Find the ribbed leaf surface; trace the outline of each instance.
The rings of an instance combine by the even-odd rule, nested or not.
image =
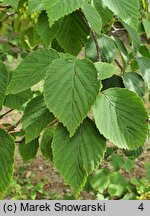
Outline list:
[[[31,97],[32,99],[33,94],[31,90],[27,90],[20,93],[16,94],[10,94],[5,97],[4,105],[7,107],[11,108],[12,109],[23,110],[23,106]]]
[[[102,24],[102,20],[100,15],[96,9],[90,4],[88,3],[84,3],[83,8],[82,6],[82,10],[91,27],[93,31],[94,30],[96,33],[96,34],[100,35],[101,34]]]
[[[137,0],[107,0],[103,0],[104,4],[111,10],[126,23],[134,28],[137,28],[138,24],[138,17],[139,5],[139,1]]]
[[[101,49],[101,53],[102,61],[105,62],[111,63],[115,58],[116,56],[116,52],[117,48],[112,38],[109,37],[105,35],[103,35],[97,38],[97,39],[99,46]],[[85,51],[86,51],[86,57],[95,62],[97,61],[97,52],[95,44],[93,40],[93,39],[90,38],[88,43],[87,43]]]
[[[54,22],[58,20],[66,15],[67,15],[78,9],[83,5],[84,1],[85,0],[74,0],[76,1],[72,0],[43,0],[43,4],[45,9],[46,9],[49,19],[49,24],[51,27],[54,23]]]
[[[19,1],[20,0],[4,0],[0,1],[3,2],[3,3],[11,5],[13,8],[17,9]]]
[[[28,0],[28,12],[31,13],[39,12],[39,11],[43,10],[43,5],[41,0]]]
[[[147,38],[150,38],[150,21],[146,19],[143,19],[143,23],[146,34]]]
[[[1,109],[3,104],[6,93],[6,89],[8,84],[8,80],[9,78],[8,73],[5,66],[1,61],[0,63],[0,109]]]
[[[100,135],[95,125],[91,120],[87,118],[80,127],[72,138],[70,138],[68,133],[61,123],[55,131],[54,139],[52,144],[54,160],[54,163],[67,183],[72,187],[77,195],[85,183],[88,175],[99,166],[104,155],[105,149],[105,143],[106,141],[103,136]]]
[[[21,92],[28,89],[43,79],[44,79],[46,73],[49,67],[53,60],[59,58],[59,56],[57,52],[51,49],[50,50],[46,49],[41,49],[43,50],[38,50],[32,53],[23,59],[23,60],[19,65],[15,71],[13,72],[8,88],[8,93],[12,93],[13,94]]]
[[[111,77],[112,76],[116,73],[117,73],[117,67],[116,67],[113,65],[108,63],[102,62],[96,62],[95,65],[96,69],[97,67],[98,72],[98,76],[100,80],[103,80]]]
[[[129,73],[125,73],[123,76],[123,82],[126,88],[127,88],[132,91],[136,93],[141,97],[143,97],[146,90],[146,86],[144,82],[144,81],[140,75],[134,72],[127,72]]]
[[[141,58],[137,58],[137,60],[141,73],[143,78],[147,84],[147,85],[150,90],[150,58],[144,57],[139,57]]]
[[[54,25],[53,24],[51,28],[49,27],[49,23],[47,15],[44,11],[43,13],[40,14],[38,20],[37,24],[36,25],[36,29],[38,34],[41,38],[46,46],[48,46],[53,39],[55,38],[57,33],[59,29],[58,27],[60,26],[56,23]]]
[[[138,32],[136,31],[134,31],[136,30],[127,24],[123,23],[124,27],[125,27],[129,34],[131,39],[132,45],[135,51],[139,50],[141,42],[141,40]]]
[[[23,128],[25,131],[25,139],[26,143],[27,143],[34,139],[38,137],[41,131],[45,128],[47,124],[51,122],[54,118],[53,114],[49,112],[50,111],[46,108],[44,100],[42,94],[41,96],[37,96],[37,97],[32,99],[27,105],[25,109],[24,114],[22,118],[22,124]]]
[[[148,115],[144,106],[143,102],[140,97],[139,97],[134,93],[126,89],[115,88],[111,88],[102,92],[97,99],[94,108],[94,114],[95,120],[97,127],[102,134],[108,139],[116,145],[121,148],[128,149],[135,149],[140,146],[144,145],[147,135],[148,131],[148,125],[146,122]]]
[[[65,17],[64,18],[61,23],[60,25],[59,32],[56,37],[58,42],[63,49],[69,53],[73,55],[77,55],[81,50],[84,45],[85,45],[87,41],[87,37],[89,34],[89,30],[88,32],[87,28],[84,23],[81,19],[78,13],[73,13]]]
[[[14,166],[14,160],[15,144],[13,139],[8,133],[1,129],[0,130],[0,195],[4,193],[4,192],[7,188],[9,185],[12,178]]]
[[[78,60],[74,58],[65,58],[63,59],[55,60],[51,65],[47,73],[47,76],[45,80],[44,91],[44,95],[46,104],[49,109],[67,128],[71,136],[75,133],[76,130],[83,121],[91,107],[94,103],[98,94],[100,88],[99,83],[97,79],[97,71],[93,64],[87,59],[82,60]]]
[[[128,65],[129,57],[129,56],[128,52],[123,41],[119,38],[115,36],[113,36],[113,40],[114,40],[118,50],[121,56],[124,68],[125,70]]]
[[[99,13],[102,19],[103,26],[108,25],[108,23],[110,23],[114,15],[112,11],[104,4],[102,0],[93,0],[93,2],[94,6]]]

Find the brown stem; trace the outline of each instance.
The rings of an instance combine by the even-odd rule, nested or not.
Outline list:
[[[8,133],[12,134],[15,134],[23,132],[23,129],[22,129],[18,131],[11,131]]]
[[[9,13],[5,12],[4,12],[6,16],[2,21],[3,22],[4,22],[11,16],[15,15],[16,12]]]
[[[0,116],[0,120],[1,119],[8,114],[14,110],[12,109],[8,111]]]
[[[24,50],[19,47],[13,44],[8,40],[5,38],[0,37],[0,44],[6,44],[10,45],[11,52],[12,50],[14,53],[18,53]]]
[[[0,9],[7,9],[12,7],[13,6],[6,4],[2,4],[4,5],[0,5]]]
[[[18,122],[10,127],[9,127],[7,131],[9,132],[14,131],[15,128],[20,124],[21,120],[20,118],[18,121]]]
[[[89,30],[92,36],[96,47],[97,53],[97,60],[100,61],[101,61],[101,50],[98,43],[95,31],[92,29],[86,18],[82,12],[80,11],[79,10],[79,14],[82,19]]]
[[[115,63],[117,64],[121,71],[121,74],[123,72],[123,68],[117,59],[115,59]]]
[[[141,165],[142,164],[137,163],[136,164],[136,165],[143,169],[145,168]]]

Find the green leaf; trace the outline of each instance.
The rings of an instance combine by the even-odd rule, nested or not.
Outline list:
[[[125,200],[129,200],[127,201],[132,200],[136,200],[137,199],[137,195],[135,193],[131,192],[132,193],[127,193],[120,199]]]
[[[66,15],[67,15],[78,9],[83,5],[84,1],[85,0],[78,0],[74,1],[70,0],[43,0],[43,4],[45,9],[46,9],[49,19],[49,23],[50,27],[54,24],[54,22],[58,20]]]
[[[146,168],[146,177],[149,181],[150,179],[150,162],[147,162],[145,166]]]
[[[38,22],[36,24],[36,29],[38,34],[41,38],[46,46],[48,46],[52,40],[56,37],[56,35],[59,29],[58,23],[55,23],[50,29],[49,24],[47,14],[44,12],[40,14],[38,20]]]
[[[39,147],[38,139],[36,139],[32,141],[26,144],[25,144],[24,140],[20,145],[19,143],[19,151],[22,158],[24,162],[28,161],[36,157],[37,152]]]
[[[89,60],[85,59],[83,60],[79,60],[73,57],[74,58],[66,58],[55,60],[51,65],[47,73],[47,76],[45,80],[44,89],[44,95],[46,104],[49,109],[67,128],[70,133],[71,137],[87,115],[91,107],[94,103],[99,92],[100,85],[97,79],[97,71],[93,64]]]
[[[125,162],[124,167],[127,172],[131,172],[135,167],[135,160],[133,160],[127,159]]]
[[[119,171],[124,164],[124,161],[122,156],[114,153],[111,155],[111,159],[110,162],[113,167],[116,171]]]
[[[0,129],[0,195],[2,195],[6,190],[10,183],[12,179],[14,167],[14,162],[15,144],[13,138],[6,132],[4,130]]]
[[[146,34],[147,38],[150,38],[150,21],[146,19],[143,19],[143,23]]]
[[[129,149],[135,149],[141,146],[145,143],[148,131],[148,125],[146,122],[148,115],[144,105],[142,99],[132,92],[126,89],[115,88],[111,88],[102,92],[97,99],[94,108],[94,114],[95,120],[97,127],[102,134],[108,139],[120,148]]]
[[[34,26],[31,26],[24,31],[20,37],[20,38],[24,43],[27,48],[28,46],[28,49],[31,49],[36,48],[40,43],[41,45],[41,39],[37,32],[35,24]]]
[[[121,196],[123,193],[123,186],[119,184],[118,185],[112,184],[110,184],[108,188],[108,193],[109,193],[111,197],[116,196]]]
[[[31,90],[27,90],[20,93],[12,95],[14,94],[10,94],[5,97],[4,106],[5,104],[5,106],[10,108],[11,109],[23,110],[24,109],[23,105],[30,99],[32,98],[33,94]]]
[[[117,48],[113,40],[109,37],[105,35],[103,35],[97,38],[97,39],[99,46],[101,49],[101,57],[103,62],[106,62],[111,63],[116,57],[116,52]],[[86,57],[95,62],[97,61],[97,53],[95,44],[92,38],[90,38],[88,43],[87,43],[85,51],[86,53]]]
[[[137,0],[127,0],[129,1],[123,0],[103,0],[104,4],[111,10],[113,11],[115,15],[116,15],[120,18],[126,23],[132,27],[137,29],[138,25],[138,21],[139,5],[139,1]]]
[[[98,76],[100,80],[103,80],[112,76],[116,73],[117,73],[118,68],[111,64],[107,63],[100,62],[96,62],[95,65],[95,66],[98,71]]]
[[[50,111],[46,108],[44,100],[42,95],[41,95],[34,98],[27,104],[27,105],[24,111],[24,113],[22,119],[22,125],[25,132],[25,142],[27,143],[38,137],[41,132],[54,118],[53,114],[49,112]]]
[[[146,89],[146,87],[144,81],[140,75],[134,72],[127,72],[129,73],[125,73],[123,76],[123,82],[126,88],[127,88],[132,91],[136,93],[141,97],[143,97],[145,93]]]
[[[135,60],[132,53],[131,59],[133,59],[133,61],[131,61],[130,68],[132,72],[138,72],[136,71],[140,69],[139,68],[136,58]]]
[[[6,93],[6,91],[8,83],[9,76],[5,66],[0,60],[0,109],[1,109],[3,104]]]
[[[101,193],[103,193],[104,190],[107,189],[108,186],[110,182],[110,171],[106,168],[104,169],[98,170],[94,176],[92,176],[90,183],[93,189],[100,192]]]
[[[139,53],[137,54],[141,55],[138,57],[146,57],[150,58],[150,52],[149,47],[145,44],[141,44],[139,50],[138,49]]]
[[[17,9],[19,1],[20,0],[2,0],[3,3],[11,5],[13,8]]]
[[[53,162],[52,146],[51,146],[53,138],[54,133],[53,133],[51,129],[47,128],[46,128],[43,133],[42,138],[40,145],[41,152],[45,159],[49,159]]]
[[[144,149],[144,148],[140,146],[141,147],[136,148],[138,149],[132,150],[124,150],[125,156],[126,156],[131,159],[132,159],[132,160],[137,158],[143,153]]]
[[[110,180],[111,184],[113,184],[117,185],[119,183],[120,184],[124,187],[125,191],[128,184],[128,181],[127,180],[121,173],[117,171],[118,172],[111,172],[110,176]]]
[[[147,84],[147,85],[150,90],[150,58],[144,57],[139,57],[141,58],[137,58],[137,60],[141,73],[143,78]]]
[[[56,37],[57,40],[60,45],[65,51],[70,53],[71,54],[76,56],[81,50],[84,45],[85,45],[87,41],[87,37],[89,34],[89,32],[83,21],[81,19],[79,15],[79,14],[74,12],[74,13],[71,14],[63,18],[63,19],[60,25],[59,32]]]
[[[129,57],[128,51],[127,50],[124,44],[124,42],[117,37],[114,36],[112,37],[115,42],[116,45],[119,52],[121,56],[124,67],[124,71],[128,65]]]
[[[46,49],[41,49],[43,50],[38,50],[33,52],[22,60],[22,61],[17,68],[13,73],[8,87],[8,93],[15,94],[23,91],[28,89],[43,79],[44,79],[45,76],[50,64],[51,64],[53,60],[59,58],[59,56],[57,52],[51,49],[50,50]]]
[[[135,30],[135,29],[128,25],[122,22],[124,26],[128,32],[131,39],[132,45],[135,51],[139,50],[141,43],[141,41],[139,33],[136,31]]]
[[[43,6],[43,4],[41,0],[28,0],[28,12],[29,14],[38,12],[44,9]]]
[[[93,2],[94,6],[99,13],[102,19],[103,26],[108,25],[111,21],[114,15],[112,11],[102,2],[104,1],[98,0],[93,0]]]
[[[96,34],[100,35],[101,34],[102,24],[102,20],[100,15],[96,9],[90,4],[85,2],[83,6],[82,5],[82,10],[91,27],[92,29],[93,30],[94,30]]]
[[[104,195],[100,193],[97,193],[96,196],[96,200],[107,200],[107,198],[105,199]]]
[[[106,140],[99,133],[95,125],[91,120],[87,118],[80,127],[72,138],[70,138],[68,133],[61,123],[56,130],[53,141],[52,147],[53,149],[54,163],[56,167],[64,178],[67,184],[69,184],[74,190],[77,195],[85,184],[88,175],[99,166],[103,158],[105,150],[105,144]]]
[[[110,175],[110,182],[111,184],[109,185],[119,185],[119,189],[121,184],[122,188],[121,191],[122,191],[124,195],[128,190],[127,191],[129,184],[129,183],[125,177],[121,173],[117,171],[118,172],[112,172]],[[117,195],[116,193],[116,197],[117,196],[121,196],[119,194]],[[111,196],[115,196],[115,195],[111,194]],[[109,188],[108,189],[109,191]]]

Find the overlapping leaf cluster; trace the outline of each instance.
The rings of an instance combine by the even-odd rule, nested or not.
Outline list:
[[[95,0],[91,1],[83,0],[45,0],[41,1],[33,0],[28,0],[28,14],[37,13],[37,21],[31,26],[29,26],[30,34],[26,35],[26,41],[31,51],[20,63],[11,75],[1,61],[0,66],[0,104],[12,109],[21,110],[23,115],[21,120],[23,130],[22,139],[19,147],[22,158],[26,161],[35,157],[39,146],[39,140],[41,140],[40,147],[41,151],[46,158],[50,158],[64,178],[66,183],[70,185],[74,190],[77,195],[85,184],[88,175],[100,165],[105,153],[107,139],[120,148],[129,149],[135,149],[144,144],[147,137],[148,129],[148,115],[142,99],[146,91],[150,90],[150,52],[148,47],[141,42],[139,26],[143,25],[148,38],[149,36],[148,26],[150,25],[147,17],[141,20],[140,13],[140,0],[104,0]],[[0,193],[2,193],[7,187],[12,175],[14,159],[14,141],[6,131],[2,130],[0,132],[0,169],[4,170],[0,178]],[[124,29],[129,38],[131,47],[128,50],[120,38],[113,34],[116,29],[117,22]],[[2,1],[9,4],[17,11],[22,4],[22,1]],[[40,91],[34,91],[34,86],[40,82]],[[42,139],[39,139],[41,133],[45,128]],[[27,34],[26,30],[23,34]]]

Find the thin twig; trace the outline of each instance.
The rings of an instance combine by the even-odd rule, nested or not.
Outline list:
[[[0,5],[0,9],[7,9],[12,7],[13,6],[6,4],[2,4],[4,5]]]
[[[79,14],[82,19],[89,30],[92,36],[96,47],[97,53],[97,60],[100,61],[101,61],[101,50],[98,43],[95,31],[93,30],[87,20],[84,15],[80,10],[79,13]]]
[[[8,128],[7,132],[8,130],[8,132],[13,131],[14,131],[15,127],[16,129],[19,124],[20,124],[21,120],[20,118],[17,123]]]
[[[121,74],[123,72],[123,68],[117,59],[115,59],[115,63],[117,64],[121,71]]]
[[[2,12],[5,13],[6,17],[1,21],[4,22],[11,16],[15,15],[17,13],[15,12],[10,13],[6,12]]]
[[[144,166],[138,163],[136,163],[136,165],[143,169],[144,169]]]
[[[8,114],[14,110],[15,109],[12,109],[8,111],[0,116],[0,120],[1,119]]]
[[[8,133],[12,134],[15,134],[23,132],[23,129],[22,129],[18,131],[11,131]]]
[[[54,119],[50,124],[49,123],[47,127],[53,126],[55,124],[59,122],[59,120],[58,119]]]
[[[6,44],[10,45],[11,52],[12,50],[14,53],[18,53],[24,50],[10,42],[8,39],[0,37],[0,44]]]
[[[114,33],[118,31],[125,31],[127,29],[123,28],[116,28],[114,25],[112,26],[114,30],[111,32]]]

